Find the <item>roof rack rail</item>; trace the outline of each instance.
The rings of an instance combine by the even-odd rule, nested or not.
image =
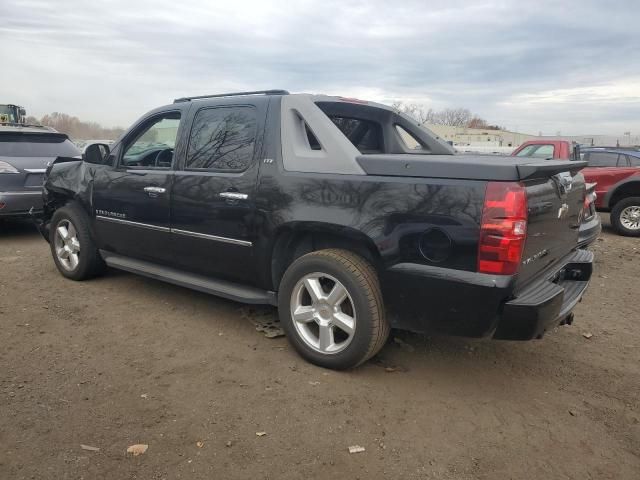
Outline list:
[[[175,99],[173,103],[187,102],[192,100],[210,98],[228,97],[237,96],[260,95],[287,95],[290,93],[288,91],[279,89],[274,89],[270,90],[265,90],[253,91],[239,92],[220,94],[207,95],[197,96],[183,97]]]

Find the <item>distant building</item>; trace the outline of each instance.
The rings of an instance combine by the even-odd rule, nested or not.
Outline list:
[[[529,139],[536,138],[536,136],[532,135],[504,130],[486,129],[481,129],[433,124],[425,124],[426,129],[427,128],[446,141],[452,142],[456,146],[473,146],[496,147],[507,147],[514,149]]]
[[[434,124],[423,125],[444,140],[451,143],[459,151],[508,154],[528,140],[537,139],[544,139],[555,140],[560,139],[572,141],[583,145],[602,146],[618,146],[622,147],[633,146],[640,146],[640,135],[632,135],[628,132],[621,136],[601,135],[559,136],[547,136],[533,135],[505,130],[481,129]]]

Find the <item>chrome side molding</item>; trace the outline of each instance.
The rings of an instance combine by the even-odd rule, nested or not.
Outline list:
[[[171,232],[177,234],[193,237],[222,242],[227,243],[235,244],[243,246],[252,246],[252,242],[224,237],[183,230],[179,229],[171,229]]]
[[[98,220],[127,225],[142,228],[181,235],[226,243],[249,247],[252,247],[252,242],[248,241],[219,236],[184,230],[160,226],[111,217],[108,216],[96,215],[96,219]]]
[[[96,215],[96,219],[98,220],[128,225],[153,230],[165,232],[170,233],[171,229],[167,227],[160,226],[127,220],[108,216]]]

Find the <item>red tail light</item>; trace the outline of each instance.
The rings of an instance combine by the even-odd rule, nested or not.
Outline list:
[[[479,241],[478,258],[478,271],[482,273],[505,275],[511,275],[517,273],[520,264],[526,238],[527,220],[527,201],[525,187],[518,183],[512,182],[489,182],[486,189]]]

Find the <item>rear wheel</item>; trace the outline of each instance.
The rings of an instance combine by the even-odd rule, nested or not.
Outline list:
[[[291,343],[301,356],[319,366],[335,369],[345,369],[354,367],[368,360],[382,348],[389,334],[389,326],[385,319],[383,302],[377,275],[371,264],[361,257],[347,250],[329,249],[310,253],[299,258],[285,272],[279,291],[279,312],[282,324]]]
[[[619,234],[627,236],[640,236],[640,197],[628,197],[617,202],[613,208],[610,216],[611,222],[614,228]]]
[[[55,211],[51,221],[50,236],[50,246],[55,264],[62,275],[73,280],[82,280],[96,276],[104,271],[105,265],[89,233],[89,224],[86,214],[76,205],[72,203],[64,206]]]

